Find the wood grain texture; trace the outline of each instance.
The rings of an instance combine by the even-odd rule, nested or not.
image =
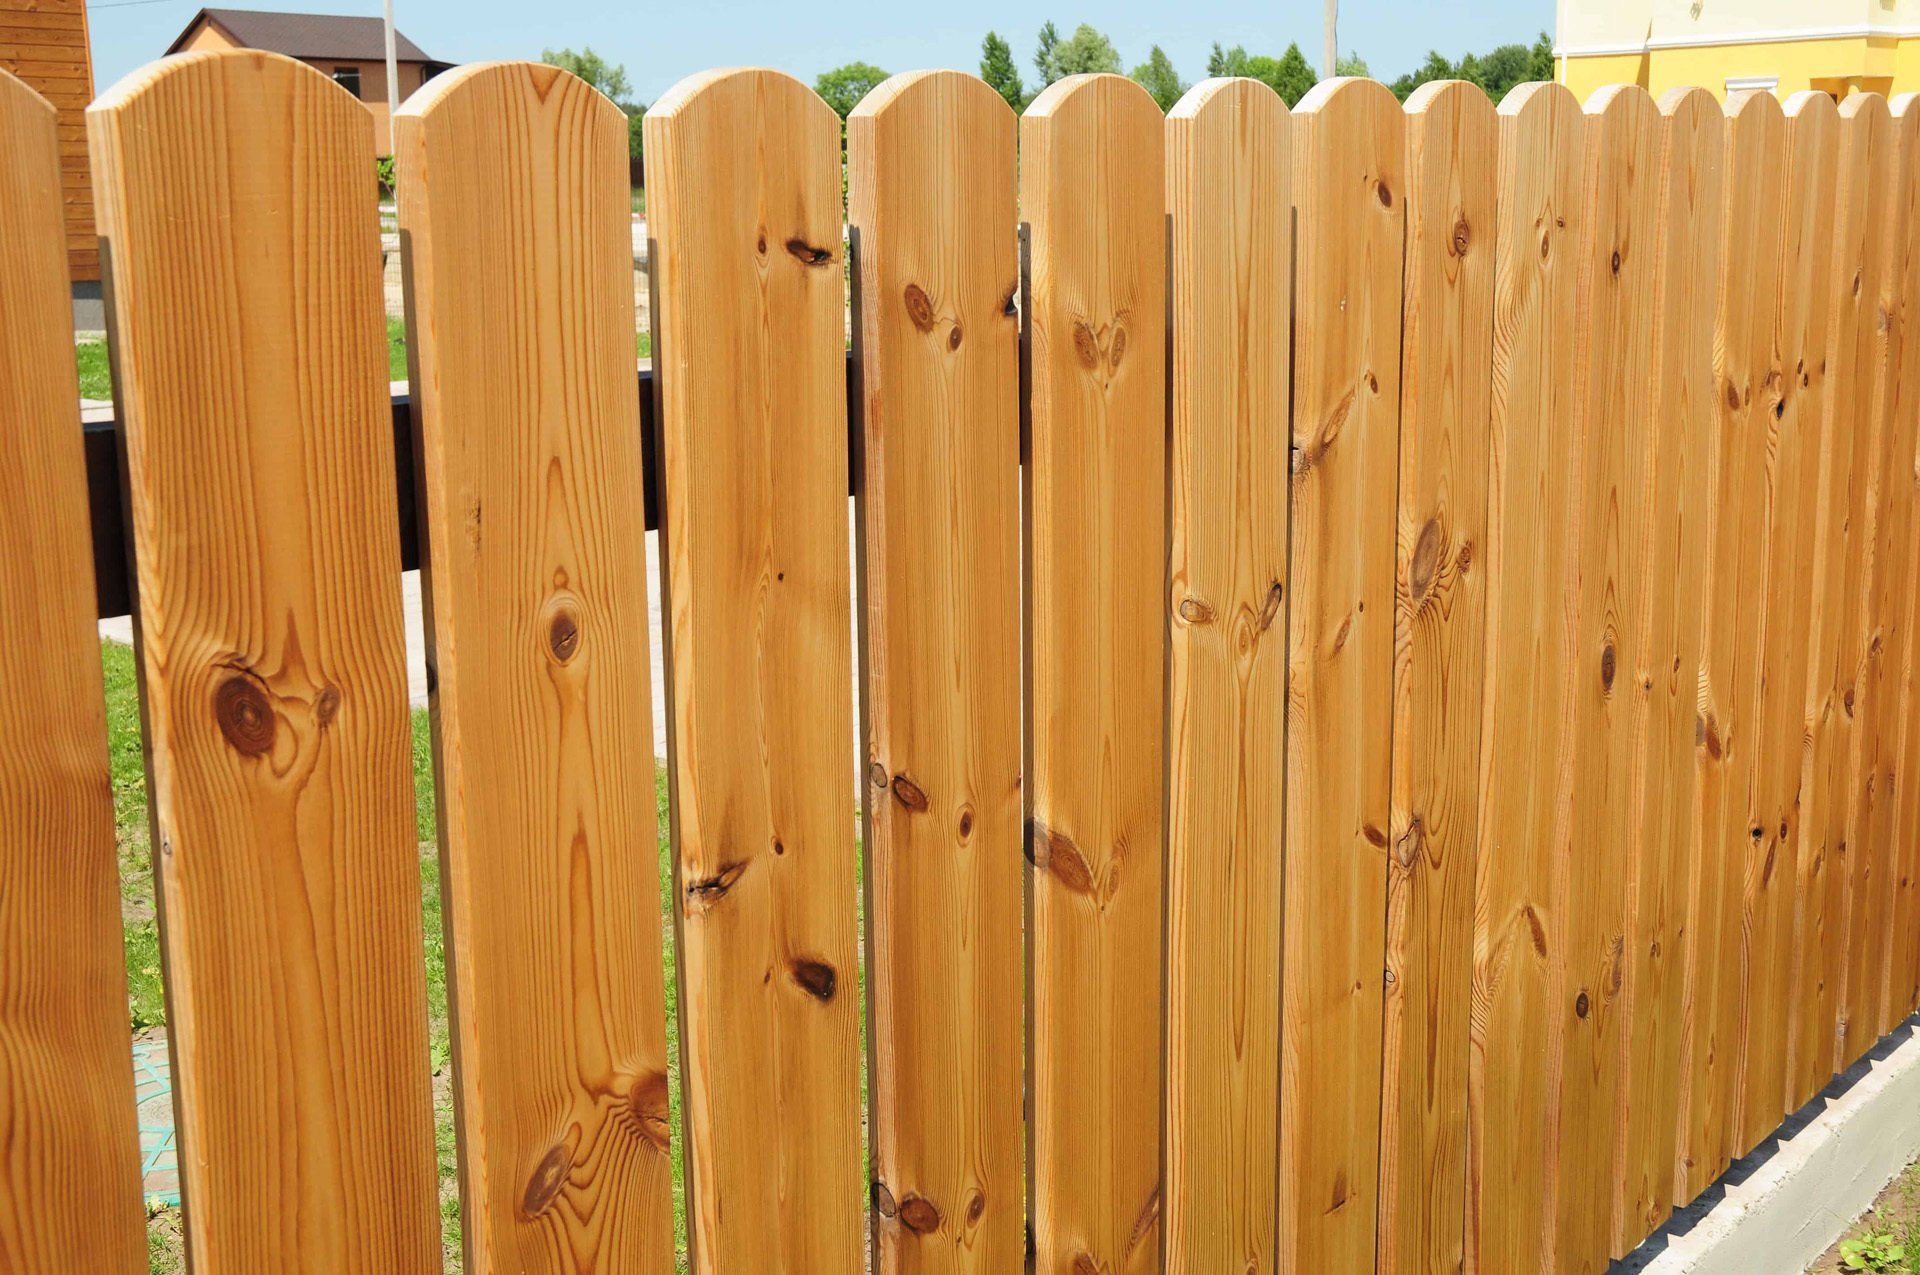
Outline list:
[[[1031,1141],[1030,1207],[1036,1270],[1157,1271],[1161,1258],[1163,761],[1166,564],[1166,229],[1163,205],[1147,193],[1164,189],[1163,116],[1145,90],[1123,76],[1071,76],[1046,89],[1021,122],[1021,211],[1029,227],[1030,465],[1027,476],[1029,744],[1027,853],[1032,862],[1029,936]]]
[[[1920,781],[1920,647],[1920,589],[1904,589],[1904,651],[1891,656],[1891,676],[1898,680],[1899,705],[1893,729],[1892,825],[1888,833],[1895,848],[1898,875],[1893,940],[1889,955],[1887,1013],[1894,1021],[1920,1007]],[[1902,221],[1900,268],[1894,319],[1898,368],[1890,419],[1900,423],[1920,412],[1920,206],[1920,141],[1914,131],[1920,118],[1920,96],[1905,93],[1891,103],[1903,151],[1903,197],[1909,202]],[[1915,438],[1913,451],[1892,453],[1887,490],[1906,504],[1907,534],[1905,548],[1908,576],[1920,565],[1920,438]]]
[[[1868,643],[1857,701],[1862,740],[1861,835],[1868,852],[1868,908],[1862,918],[1865,938],[1855,966],[1860,982],[1856,998],[1865,1050],[1895,1027],[1906,1011],[1890,1002],[1890,982],[1897,951],[1905,949],[1910,921],[1903,897],[1911,888],[1907,849],[1895,837],[1904,670],[1909,658],[1909,610],[1915,590],[1909,540],[1920,383],[1911,364],[1920,354],[1914,347],[1910,259],[1914,251],[1914,220],[1920,216],[1920,112],[1909,110],[1891,115],[1886,171],[1887,182],[1881,214],[1888,228],[1880,302],[1874,320],[1885,346],[1872,392],[1882,423],[1874,468],[1875,510],[1867,599]]]
[[[1210,79],[1177,102],[1166,125],[1172,340],[1169,501],[1166,1176],[1166,1268],[1191,1275],[1274,1268],[1278,1114],[1283,798],[1280,769],[1286,716],[1287,420],[1292,243],[1288,111],[1278,95],[1255,79]]]
[[[1713,310],[1719,281],[1726,123],[1721,104],[1711,93],[1696,89],[1672,91],[1661,98],[1654,187],[1640,196],[1656,200],[1651,365],[1644,387],[1646,446],[1628,465],[1646,486],[1645,536],[1640,561],[1626,563],[1628,587],[1642,595],[1636,676],[1627,690],[1632,747],[1626,849],[1627,907],[1620,1023],[1622,1055],[1613,1115],[1617,1142],[1612,1255],[1623,1255],[1664,1222],[1671,1211],[1679,1083],[1685,869],[1689,847],[1706,539],[1707,465],[1716,413],[1712,370]]]
[[[1637,571],[1646,558],[1654,504],[1649,462],[1653,444],[1653,406],[1646,388],[1652,357],[1660,115],[1644,89],[1616,85],[1589,99],[1583,226],[1577,242],[1580,299],[1575,331],[1577,393],[1573,427],[1578,505],[1567,587],[1579,595],[1572,659],[1573,766],[1562,778],[1561,804],[1570,811],[1569,859],[1556,902],[1565,943],[1556,953],[1546,1065],[1552,1102],[1546,1166],[1556,1210],[1555,1270],[1603,1270],[1611,1253],[1609,1209],[1593,1202],[1612,1199],[1617,1176],[1614,1110],[1627,1025],[1624,1013],[1630,842],[1634,836],[1634,711],[1651,681],[1646,580]]]
[[[60,131],[59,164],[68,272],[73,281],[98,281],[101,276],[83,111],[95,95],[85,0],[10,0],[0,11],[0,73],[11,73],[42,94],[56,109]]]
[[[657,865],[638,404],[634,394],[634,334],[625,114],[578,79],[545,65],[501,62],[442,75],[394,116],[400,212],[411,282],[410,343],[430,549],[424,583],[432,635],[435,736],[463,1185],[467,1271],[671,1271],[673,1258],[667,1062]]]
[[[1400,397],[1401,284],[1407,163],[1404,114],[1392,95],[1372,80],[1325,80],[1301,100],[1293,118],[1296,257],[1291,577],[1281,1088],[1280,1269],[1358,1270],[1373,1267],[1377,1227],[1381,1046],[1393,706],[1395,508]]]
[[[1802,509],[1797,570],[1806,573],[1803,616],[1790,631],[1806,649],[1798,737],[1797,812],[1789,821],[1790,834],[1798,831],[1791,860],[1793,921],[1785,1025],[1784,1109],[1793,1111],[1816,1095],[1830,1077],[1835,987],[1824,960],[1837,920],[1829,916],[1829,870],[1835,861],[1826,840],[1828,797],[1824,760],[1817,746],[1830,701],[1833,642],[1827,545],[1836,524],[1831,520],[1833,482],[1846,483],[1846,467],[1836,468],[1830,397],[1845,390],[1834,382],[1829,357],[1838,292],[1833,284],[1835,203],[1822,192],[1834,189],[1839,158],[1839,115],[1828,95],[1810,92],[1790,100],[1784,253],[1794,266],[1781,277],[1781,342],[1795,375],[1785,383],[1783,425],[1809,436],[1799,462],[1808,470],[1793,481],[1812,484],[1811,509]],[[1800,185],[1817,180],[1820,191]]]
[[[1468,1042],[1472,1000],[1474,854],[1479,833],[1479,770],[1486,606],[1486,545],[1499,124],[1495,107],[1477,85],[1457,81],[1426,84],[1407,101],[1406,237],[1395,603],[1392,824],[1388,872],[1378,1267],[1384,1270],[1457,1271],[1464,1261]]]
[[[857,1269],[862,1251],[853,792],[844,353],[844,262],[837,116],[804,85],[778,72],[745,69],[690,76],[655,104],[645,120],[656,296],[653,334],[658,391],[669,695],[669,786],[674,838],[691,1254],[697,1271]]]
[[[1690,1202],[1730,1165],[1740,1078],[1740,1046],[1747,949],[1743,940],[1749,801],[1759,739],[1756,721],[1764,522],[1768,502],[1766,389],[1773,365],[1774,309],[1779,294],[1782,205],[1778,199],[1752,198],[1752,192],[1775,190],[1786,161],[1786,121],[1771,94],[1755,93],[1728,102],[1722,259],[1725,263],[1715,321],[1713,376],[1716,418],[1708,468],[1705,576],[1700,592],[1706,606],[1698,689],[1693,810],[1688,856],[1679,1128],[1675,1204]]]
[[[272,54],[239,52],[169,58],[125,79],[88,112],[110,279],[140,607],[139,638],[189,1252],[196,1271],[438,1271],[441,1257],[428,1071],[420,906],[376,212],[365,194],[374,151],[365,108],[314,69]]]
[[[1548,1098],[1540,1052],[1556,1016],[1549,1001],[1554,954],[1564,940],[1556,902],[1564,819],[1553,798],[1569,756],[1566,718],[1573,618],[1572,595],[1564,587],[1574,500],[1572,442],[1565,423],[1573,419],[1575,293],[1585,122],[1578,103],[1563,86],[1537,84],[1516,88],[1499,106],[1494,335],[1486,571],[1487,609],[1468,1100],[1469,1134],[1467,1241],[1469,1270],[1531,1273],[1546,1268],[1547,1203],[1540,1163],[1546,1144]]]
[[[121,917],[101,667],[97,653],[86,479],[76,418],[69,296],[63,259],[55,117],[51,108],[20,81],[0,70],[0,240],[10,246],[0,260],[0,499],[8,512],[0,542],[0,783],[0,1067],[0,1269],[25,1275],[57,1275],[67,1271],[137,1272],[146,1270],[121,943]]]
[[[895,76],[871,92],[849,119],[850,203],[857,255],[865,468],[861,506],[867,694],[867,802],[875,1227],[881,1271],[989,1272],[1017,1269],[1024,1255],[1023,1032],[1020,667],[1019,327],[1014,114],[982,80],[954,71]]]
[[[1837,630],[1830,723],[1830,827],[1837,840],[1844,936],[1836,935],[1838,978],[1834,1071],[1844,1070],[1874,1043],[1871,979],[1873,955],[1885,932],[1882,858],[1867,836],[1872,805],[1871,738],[1865,719],[1871,667],[1880,654],[1872,590],[1887,404],[1879,391],[1890,351],[1886,295],[1893,227],[1888,223],[1886,201],[1896,167],[1890,111],[1878,95],[1858,94],[1841,104],[1840,212],[1837,233],[1839,298],[1832,335],[1831,371],[1841,389],[1830,399],[1837,445],[1849,454],[1847,484],[1836,494],[1837,546],[1843,566],[1835,614]]]

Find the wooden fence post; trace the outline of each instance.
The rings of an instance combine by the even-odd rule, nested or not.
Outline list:
[[[426,571],[445,914],[468,1272],[672,1271],[673,1221],[639,414],[634,388],[635,340],[625,114],[578,79],[546,65],[498,62],[440,76],[395,114],[400,217],[410,283],[409,346],[429,548]]]
[[[1498,139],[1497,111],[1480,86],[1459,80],[1425,84],[1408,99],[1403,342],[1395,590],[1393,800],[1388,865],[1379,1244],[1380,1269],[1458,1270],[1465,1259],[1467,1084],[1487,581],[1486,556]]]
[[[128,76],[88,111],[112,313],[140,595],[139,637],[190,1258],[196,1271],[437,1272],[441,1259],[427,1049],[419,887],[380,282],[371,120],[362,105],[310,66],[251,50],[170,58]]]
[[[1338,79],[1318,84],[1294,112],[1292,188],[1296,219],[1295,334],[1290,488],[1292,509],[1281,1074],[1280,1266],[1288,1270],[1362,1270],[1374,1266],[1379,1198],[1380,1077],[1392,763],[1396,523],[1400,403],[1402,262],[1407,186],[1404,112],[1390,92],[1372,80]]]
[[[981,79],[954,71],[895,76],[868,95],[849,119],[851,228],[854,236],[864,467],[861,498],[862,628],[867,676],[865,825],[867,836],[874,1227],[880,1271],[1015,1271],[1023,1259],[1021,742],[1020,738],[1019,397],[1014,114]]]
[[[1028,854],[1031,860],[1029,1074],[1032,1108],[1031,1220],[1037,1270],[1134,1269],[1161,1246],[1162,959],[1166,496],[1166,244],[1163,115],[1144,90],[1123,76],[1071,76],[1050,86],[1031,105],[1021,123],[1021,208],[1030,236],[1031,444],[1027,480]]]
[[[1891,727],[1898,735],[1898,752],[1892,763],[1891,796],[1896,807],[1890,834],[1900,858],[1897,865],[1898,893],[1894,922],[1897,939],[1891,951],[1887,1013],[1890,1023],[1920,1008],[1920,674],[1920,589],[1911,588],[1912,572],[1920,566],[1920,438],[1911,451],[1892,454],[1887,488],[1907,505],[1906,579],[1901,587],[1906,597],[1904,654],[1896,657],[1893,675],[1898,681],[1899,711]],[[1894,421],[1906,421],[1920,414],[1920,205],[1920,96],[1905,93],[1892,103],[1903,154],[1904,177],[1899,279],[1894,320],[1900,369],[1891,410]]]
[[[0,842],[0,1200],[0,1269],[24,1275],[146,1271],[113,814],[86,506],[87,490],[79,434],[54,111],[21,81],[0,70],[0,262],[0,560]]]
[[[697,74],[671,89],[646,116],[656,305],[653,311],[669,696],[669,791],[675,838],[675,877],[692,1257],[699,1271],[858,1270],[862,1245],[850,583],[848,562],[844,288],[838,117],[802,83],[775,71],[743,70]]]

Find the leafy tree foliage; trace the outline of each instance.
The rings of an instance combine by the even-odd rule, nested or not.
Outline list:
[[[888,77],[888,72],[871,64],[855,61],[818,76],[814,89],[844,121],[866,94]]]
[[[1543,31],[1532,45],[1514,44],[1502,45],[1484,55],[1466,54],[1457,63],[1432,50],[1420,67],[1394,81],[1390,87],[1403,100],[1422,84],[1435,80],[1452,79],[1466,80],[1483,88],[1496,103],[1514,87],[1527,82],[1553,80],[1554,72],[1551,38]]]
[[[1120,56],[1108,37],[1087,23],[1080,24],[1071,36],[1061,40],[1052,22],[1047,22],[1040,32],[1036,62],[1044,84],[1051,84],[1069,75],[1095,73],[1120,73],[1122,69]]]
[[[1336,59],[1336,75],[1343,77],[1366,77],[1371,74],[1366,60],[1355,53],[1350,52]]]
[[[1131,77],[1146,89],[1164,111],[1171,109],[1188,87],[1180,78],[1168,55],[1157,43],[1151,49],[1147,62],[1135,67]]]
[[[1016,113],[1024,110],[1028,100],[1025,87],[1021,79],[1008,42],[990,30],[983,41],[980,71],[982,79],[1005,99]]]
[[[634,110],[631,100],[632,90],[624,65],[612,65],[588,46],[577,52],[571,49],[545,49],[542,53],[542,61],[565,70],[578,77],[625,109]]]

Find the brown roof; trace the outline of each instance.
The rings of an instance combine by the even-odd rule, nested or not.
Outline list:
[[[167,52],[177,52],[202,20],[214,23],[243,46],[299,58],[380,61],[385,57],[383,20],[372,17],[205,8],[191,21]],[[405,36],[396,30],[396,46],[398,61],[438,63]]]

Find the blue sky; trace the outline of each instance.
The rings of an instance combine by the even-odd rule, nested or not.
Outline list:
[[[712,67],[750,64],[777,67],[807,80],[846,61],[864,60],[894,72],[931,67],[977,69],[980,41],[989,28],[1006,37],[1029,80],[1035,32],[1050,17],[1064,33],[1085,20],[1108,33],[1130,69],[1158,42],[1185,79],[1199,79],[1212,41],[1275,54],[1296,40],[1317,65],[1321,38],[1320,0],[1258,4],[1184,0],[1083,0],[1076,6],[1000,0],[934,6],[909,0],[853,0],[809,5],[787,0],[736,0],[732,3],[632,0],[617,4],[544,3],[526,0],[395,0],[398,26],[435,57],[457,62],[538,56],[544,47],[590,47],[627,68],[637,99],[649,102],[685,74]],[[1342,0],[1341,49],[1365,57],[1377,78],[1389,79],[1412,67],[1434,46],[1452,57],[1509,42],[1528,42],[1553,25],[1553,0]],[[198,0],[96,0],[88,6],[98,89],[161,53],[198,10]],[[225,0],[232,7],[380,14],[380,0]]]

